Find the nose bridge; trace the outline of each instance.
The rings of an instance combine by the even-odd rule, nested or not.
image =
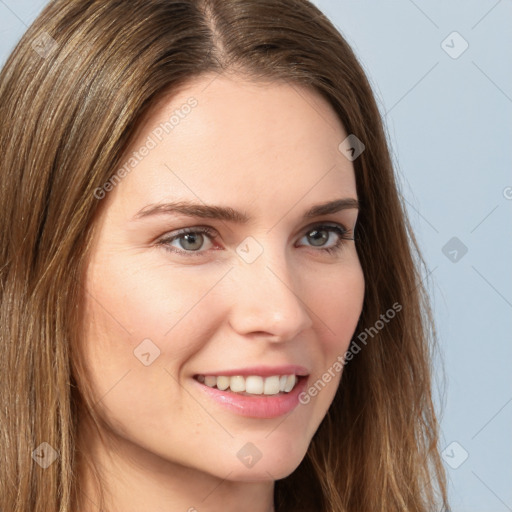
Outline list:
[[[249,263],[241,257],[234,274],[238,290],[231,316],[231,326],[241,334],[245,334],[257,332],[271,335],[275,340],[282,341],[291,339],[310,326],[312,322],[308,309],[305,304],[304,298],[300,297],[296,288],[297,281],[289,264],[286,259],[285,254],[277,250],[262,247],[261,253],[255,260]]]

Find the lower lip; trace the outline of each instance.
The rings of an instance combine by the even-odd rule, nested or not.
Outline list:
[[[200,389],[212,399],[230,411],[242,416],[256,418],[262,418],[266,419],[275,418],[290,413],[299,403],[299,396],[306,384],[307,378],[301,377],[293,389],[287,393],[282,393],[275,395],[253,395],[255,396],[242,395],[228,391],[223,391],[205,385],[193,379]]]

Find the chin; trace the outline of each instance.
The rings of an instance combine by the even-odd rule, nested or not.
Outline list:
[[[285,478],[294,472],[302,461],[298,460],[295,464],[269,464],[260,466],[259,464],[252,468],[244,468],[234,467],[228,477],[230,481],[247,482],[271,482]]]
[[[239,463],[231,464],[229,479],[237,481],[272,481],[282,479],[288,476],[296,470],[305,456],[306,451],[300,451],[300,452],[277,448],[267,455],[262,454],[260,459],[247,466],[243,463]]]

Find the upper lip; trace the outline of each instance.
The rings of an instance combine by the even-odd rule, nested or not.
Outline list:
[[[296,365],[281,365],[279,366],[256,366],[234,369],[228,369],[198,373],[197,375],[210,376],[263,376],[290,375],[294,374],[298,376],[306,376],[310,374],[304,366]]]

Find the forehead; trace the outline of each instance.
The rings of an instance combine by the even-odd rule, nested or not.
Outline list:
[[[127,167],[130,171],[115,192],[120,194],[127,207],[128,202],[135,208],[147,200],[162,201],[171,198],[198,199],[207,202],[218,202],[224,199],[230,204],[235,200],[261,202],[261,207],[269,208],[276,199],[297,201],[305,193],[324,201],[329,190],[337,197],[343,193],[355,196],[355,179],[351,162],[340,153],[338,146],[347,135],[338,117],[327,101],[317,92],[299,85],[280,82],[256,82],[232,76],[204,75],[173,94],[164,96],[155,104],[142,123],[123,163],[127,163],[136,151],[140,159]],[[144,157],[140,158],[141,149],[149,146]]]

